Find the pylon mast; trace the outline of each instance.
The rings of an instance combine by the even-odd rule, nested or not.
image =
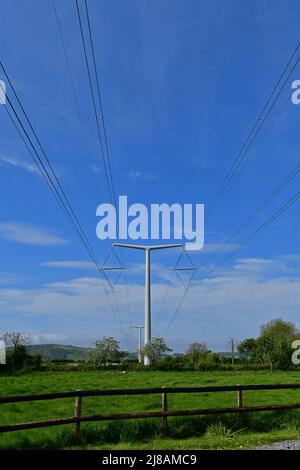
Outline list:
[[[155,245],[146,246],[138,245],[117,243],[113,243],[113,247],[119,247],[143,250],[145,251],[145,308],[144,331],[144,347],[151,341],[151,278],[150,253],[152,250],[156,250],[182,247],[182,244]],[[145,354],[144,359],[144,365],[150,365],[150,360]]]

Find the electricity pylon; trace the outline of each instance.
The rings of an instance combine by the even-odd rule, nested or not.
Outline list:
[[[127,244],[118,243],[114,243],[113,247],[117,246],[119,247],[143,250],[145,251],[145,307],[144,340],[144,347],[151,341],[151,289],[150,266],[150,252],[153,250],[157,250],[171,248],[176,248],[184,246],[180,244],[158,245],[146,246]],[[150,365],[150,361],[148,356],[144,355],[144,365]]]
[[[144,326],[130,325],[130,328],[134,328],[139,330],[138,333],[138,360],[140,364],[142,361],[142,338],[141,333],[142,335],[142,329],[144,329]]]

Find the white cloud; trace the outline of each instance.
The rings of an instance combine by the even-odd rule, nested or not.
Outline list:
[[[143,174],[139,171],[129,171],[128,174],[129,177],[133,179],[137,179],[141,177],[142,175]]]
[[[234,250],[238,246],[237,244],[229,243],[205,243],[203,248],[201,251],[202,254],[211,254],[215,252],[221,253],[224,252],[229,252]]]
[[[133,171],[129,171],[127,174],[130,178],[134,180],[141,179],[153,179],[157,178],[157,175],[154,174],[149,172],[144,173],[138,170],[131,170]]]
[[[0,80],[0,105],[5,105],[6,103],[6,85],[4,81]]]
[[[298,254],[291,254],[289,255],[281,255],[276,257],[275,259],[281,260],[285,262],[291,262],[295,263],[300,262],[300,255]]]
[[[89,164],[89,168],[95,173],[99,173],[101,171],[101,167],[98,165],[94,163],[90,163],[92,164]]]
[[[273,318],[280,317],[295,322],[299,327],[300,295],[300,276],[289,269],[289,260],[284,267],[284,277],[279,277],[277,271],[255,272],[238,270],[233,267],[217,274],[213,278],[195,282],[190,290],[180,311],[166,335],[167,342],[178,351],[184,349],[187,343],[196,340],[206,340],[209,346],[224,351],[227,336],[232,336],[238,339],[258,334],[260,325]],[[38,288],[26,289],[0,288],[1,320],[10,324],[5,329],[25,329],[20,326],[26,321],[26,330],[39,336],[43,332],[63,335],[60,342],[90,345],[96,338],[106,335],[111,335],[122,338],[116,324],[123,323],[123,330],[127,334],[129,324],[136,322],[143,322],[144,294],[144,284],[130,283],[127,287],[121,282],[109,295],[108,299],[104,281],[99,277],[81,277],[68,280],[49,283]],[[152,291],[152,304],[153,326],[155,333],[164,334],[164,330],[174,313],[184,291],[177,283],[169,283],[167,301],[159,326],[155,328],[157,317],[166,296],[166,285],[164,280],[153,280]],[[269,260],[253,259],[237,260],[237,265],[267,265]],[[126,295],[129,299],[131,315],[130,320],[126,311]],[[135,265],[137,272],[143,265]]]
[[[273,260],[260,258],[242,258],[237,261],[242,265],[251,266],[256,265],[260,266],[265,265],[269,265],[273,263]]]
[[[0,285],[7,285],[19,283],[19,282],[24,281],[24,276],[17,274],[14,273],[0,272]]]
[[[65,334],[57,333],[37,333],[35,334],[30,336],[30,344],[63,344],[68,338],[69,337]]]
[[[0,159],[1,161],[6,163],[11,166],[21,168],[31,173],[39,175],[39,170],[35,164],[26,162],[22,160],[20,160],[10,156],[0,155]]]
[[[8,240],[17,242],[22,244],[40,246],[55,246],[64,245],[69,243],[69,241],[58,236],[54,234],[51,229],[44,228],[32,225],[26,223],[16,222],[10,221],[12,222],[4,222],[0,223],[0,237]]]
[[[264,271],[275,267],[273,266],[277,264],[276,261],[268,259],[249,258],[245,258],[243,259],[239,259],[236,264],[234,268],[237,270],[246,271],[251,271],[255,272]]]
[[[41,266],[56,268],[67,269],[78,269],[89,270],[91,269],[95,270],[96,268],[94,264],[94,263],[87,261],[83,261],[75,260],[77,261],[67,260],[62,260],[60,261],[53,261],[45,262],[41,263]]]

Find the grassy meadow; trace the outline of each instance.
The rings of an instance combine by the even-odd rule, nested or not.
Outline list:
[[[168,437],[162,434],[161,419],[134,420],[100,423],[83,423],[80,439],[75,437],[72,425],[9,433],[0,435],[0,450],[7,449],[242,449],[279,440],[300,438],[300,412],[295,410],[286,412],[272,412],[252,413],[245,417],[245,423],[242,430],[237,415],[207,416],[169,419],[170,427]],[[226,372],[176,372],[132,371],[128,372],[110,371],[74,372],[37,372],[9,375],[0,375],[0,395],[26,394],[91,389],[140,388],[167,386],[194,386],[280,383],[295,383],[300,382],[299,372],[238,371]],[[0,424],[4,424],[74,416],[74,399],[61,399],[48,401],[6,404],[1,406]],[[115,412],[153,411],[161,409],[161,395],[143,396],[95,397],[83,398],[82,414],[93,414]],[[168,397],[169,409],[190,409],[222,406],[227,407],[236,406],[236,392],[220,393],[184,394],[173,394]],[[288,403],[300,403],[300,390],[283,390],[281,391],[254,391],[244,392],[244,402],[246,406],[253,405]]]

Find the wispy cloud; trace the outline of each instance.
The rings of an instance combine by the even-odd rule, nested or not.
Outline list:
[[[94,263],[88,261],[66,260],[63,260],[59,261],[53,261],[45,262],[41,263],[41,266],[54,268],[67,269],[79,269],[88,270],[92,269],[95,270],[96,268],[94,264]]]
[[[182,309],[176,316],[166,336],[169,345],[176,350],[182,350],[186,343],[196,340],[206,340],[209,345],[220,350],[224,350],[226,337],[233,336],[241,339],[247,336],[254,336],[258,333],[260,324],[279,316],[299,324],[300,292],[300,276],[292,271],[288,273],[294,263],[280,261],[275,273],[272,268],[263,273],[248,270],[248,266],[257,266],[277,265],[278,257],[271,259],[249,258],[241,259],[221,272],[217,272],[214,277],[195,282],[189,292]],[[120,333],[115,323],[113,310],[108,299],[104,281],[100,278],[86,276],[45,284],[39,287],[26,289],[0,287],[0,319],[6,322],[6,331],[12,330],[21,324],[30,325],[30,334],[38,336],[37,342],[47,341],[91,344],[94,339],[103,335],[119,335]],[[126,326],[129,322],[141,321],[144,298],[144,286],[133,281],[125,286],[125,281],[121,280],[112,296],[123,298],[128,294],[132,319],[127,318],[126,307],[120,314],[120,319]],[[179,283],[168,282],[169,286],[166,306],[161,318],[159,331],[164,334],[164,329],[172,318],[182,297],[183,289],[178,287]],[[153,317],[154,325],[166,295],[166,282],[153,278]],[[278,277],[278,269],[283,269],[284,276]],[[245,265],[245,272],[235,267]],[[41,339],[42,331],[50,335]],[[142,265],[136,265],[136,269],[142,271]],[[56,337],[66,330],[66,336]]]
[[[25,223],[12,221],[10,222],[6,222],[0,223],[0,237],[4,239],[27,245],[44,246],[54,246],[65,245],[69,243],[69,241],[53,233],[53,230],[48,228],[40,227]]]
[[[148,179],[148,180],[157,178],[157,175],[154,174],[150,172],[145,172],[145,173],[139,170],[132,170],[126,173],[132,180],[144,179]]]
[[[91,170],[96,173],[99,173],[101,170],[100,166],[94,163],[91,163],[88,165]]]
[[[274,268],[275,261],[270,259],[254,258],[244,258],[238,260],[235,266],[235,270],[248,271],[259,272],[264,271],[271,268]]]
[[[5,105],[6,101],[6,86],[4,81],[0,80],[0,105]]]
[[[67,335],[59,333],[37,333],[39,334],[31,335],[30,339],[30,343],[33,344],[54,344],[52,343],[58,344],[62,343],[66,340],[67,336]]]
[[[39,175],[39,171],[36,165],[27,162],[16,158],[11,156],[1,155],[0,156],[0,161],[1,161],[11,166],[23,169],[33,174]]]
[[[229,243],[205,243],[203,249],[201,250],[201,254],[211,254],[215,252],[217,253],[228,252],[232,251],[239,246],[237,244]]]
[[[18,274],[6,272],[0,272],[0,285],[10,285],[22,282],[24,282],[25,278],[25,276]]]
[[[85,347],[88,346],[92,346],[94,342],[98,339],[97,335],[91,333],[85,332],[83,334],[79,332],[70,332],[72,333],[66,332],[65,334],[58,332],[49,332],[38,332],[34,335],[30,335],[30,344],[60,344],[81,346]]]

